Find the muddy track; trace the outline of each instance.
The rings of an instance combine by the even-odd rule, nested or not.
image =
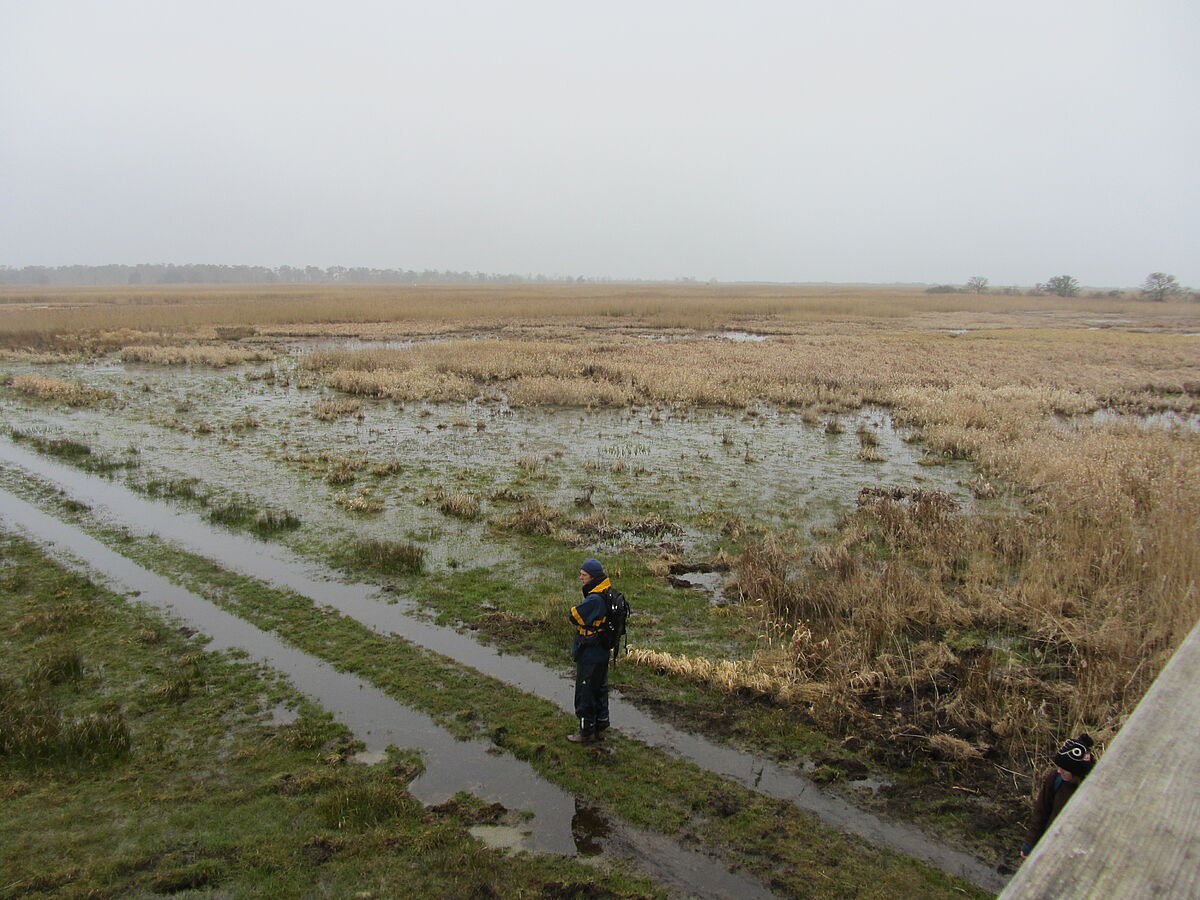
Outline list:
[[[211,638],[209,650],[244,650],[252,661],[264,663],[288,676],[296,688],[321,704],[373,752],[390,746],[421,749],[425,770],[410,785],[410,793],[427,805],[440,803],[464,790],[486,801],[533,812],[528,838],[529,848],[544,852],[592,855],[594,848],[628,861],[678,896],[719,898],[736,897],[770,898],[772,894],[746,875],[728,872],[718,860],[685,848],[665,837],[613,822],[539,776],[526,763],[506,755],[493,755],[484,741],[460,741],[425,714],[402,705],[373,686],[289,645],[200,597],[139,566],[74,527],[60,521],[7,492],[0,489],[0,525],[34,539],[65,564],[103,582],[112,589],[137,595],[139,601],[164,611]]]
[[[341,581],[338,573],[296,555],[277,545],[218,529],[194,514],[148,499],[119,484],[86,474],[0,439],[0,462],[17,466],[64,490],[71,498],[90,507],[98,517],[135,533],[152,534],[238,573],[280,586],[347,615],[382,634],[393,634],[558,705],[570,713],[571,688],[563,674],[526,658],[502,653],[452,629],[435,626],[415,616],[415,605],[391,595],[384,602],[375,586]],[[927,862],[997,893],[1008,878],[982,860],[946,845],[916,827],[882,819],[843,800],[798,773],[787,770],[771,760],[725,746],[665,724],[616,696],[611,701],[612,716],[621,732],[766,795],[790,802],[835,828]]]

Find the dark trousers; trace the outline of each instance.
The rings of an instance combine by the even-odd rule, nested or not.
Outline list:
[[[602,660],[596,661],[581,660],[576,662],[575,712],[580,724],[580,733],[591,734],[605,730],[609,725],[608,690],[607,676],[609,660],[607,654]]]

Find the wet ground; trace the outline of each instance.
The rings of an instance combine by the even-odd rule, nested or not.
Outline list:
[[[67,563],[171,615],[210,637],[212,650],[242,650],[253,661],[265,663],[288,676],[297,689],[312,697],[352,731],[368,748],[359,761],[375,762],[387,746],[421,749],[426,770],[409,785],[412,794],[427,805],[443,802],[462,790],[486,800],[533,813],[527,826],[511,829],[507,837],[514,848],[586,856],[606,854],[631,862],[680,897],[771,897],[770,892],[746,876],[727,871],[717,860],[683,847],[661,835],[648,833],[614,822],[537,776],[526,763],[489,752],[489,745],[479,741],[460,741],[423,714],[399,703],[367,683],[291,647],[202,598],[133,563],[71,525],[64,524],[8,492],[0,491],[0,525],[33,538]]]
[[[599,511],[614,521],[652,514],[681,527],[667,539],[678,553],[697,559],[714,550],[730,520],[807,531],[851,508],[862,486],[919,486],[947,491],[969,509],[976,504],[966,487],[974,471],[963,462],[926,466],[921,446],[906,443],[885,410],[869,409],[840,419],[840,432],[780,410],[509,409],[502,398],[487,402],[409,405],[361,398],[361,413],[321,422],[311,414],[319,401],[340,398],[297,362],[308,351],[356,343],[323,341],[283,347],[274,364],[217,369],[127,365],[112,358],[86,364],[41,366],[4,363],[2,372],[77,380],[114,394],[114,400],[94,408],[68,409],[0,390],[0,406],[6,426],[31,434],[80,441],[96,454],[137,463],[123,476],[135,481],[194,479],[203,492],[297,514],[303,525],[269,544],[213,527],[198,515],[140,496],[113,482],[55,463],[9,441],[0,441],[0,460],[60,486],[99,515],[136,533],[154,534],[236,571],[314,598],[384,633],[395,633],[564,707],[571,691],[563,675],[523,658],[496,653],[471,638],[414,616],[412,605],[363,584],[348,584],[312,559],[355,538],[409,539],[427,549],[429,569],[517,565],[517,554],[486,523],[514,506],[488,497],[506,488],[576,516]],[[932,863],[995,890],[1004,879],[974,857],[947,848],[914,828],[885,822],[838,799],[798,773],[682,732],[620,702],[613,707],[626,733],[772,796],[787,800],[836,826]],[[436,489],[470,492],[481,501],[481,516],[469,521],[445,515],[427,498]],[[683,572],[677,577],[720,602],[720,573]],[[343,507],[347,497],[361,494],[381,504],[379,513],[355,513]],[[881,462],[859,460],[860,427],[873,436]],[[353,471],[349,482],[332,484],[326,474],[338,464]],[[665,538],[624,535],[610,541],[653,544]],[[756,340],[761,336],[725,334],[713,339]]]
[[[154,534],[169,542],[218,562],[221,566],[287,588],[329,606],[381,632],[395,634],[566,708],[570,689],[562,674],[522,657],[501,654],[467,636],[414,617],[411,604],[385,601],[375,587],[338,581],[336,574],[279,546],[215,528],[196,515],[138,495],[122,485],[54,462],[6,440],[0,440],[0,462],[54,485],[108,523],[119,525],[132,533]],[[788,801],[839,828],[922,859],[994,891],[1002,885],[1004,877],[975,858],[942,845],[915,828],[881,820],[832,795],[797,772],[788,771],[773,762],[689,734],[657,720],[617,698],[612,705],[613,716],[624,733],[768,795]]]
[[[3,371],[82,381],[117,396],[103,407],[70,410],[8,394],[0,403],[6,423],[25,432],[86,442],[96,453],[137,461],[140,480],[194,478],[205,488],[296,513],[304,525],[285,540],[326,546],[353,537],[415,540],[427,549],[430,568],[502,565],[507,554],[487,532],[486,520],[510,511],[513,504],[488,498],[505,487],[570,514],[602,513],[614,522],[653,514],[683,529],[669,538],[688,556],[714,550],[723,524],[736,517],[767,527],[807,529],[830,522],[852,506],[861,486],[920,486],[949,492],[969,508],[975,503],[966,486],[973,474],[967,463],[924,466],[921,447],[905,443],[884,409],[869,409],[841,419],[842,432],[832,434],[790,412],[767,409],[746,411],[642,409],[509,409],[503,401],[407,405],[362,398],[360,411],[326,423],[311,415],[316,402],[340,396],[324,390],[314,374],[300,369],[294,356],[281,356],[273,365],[212,369],[128,365],[112,359],[81,365],[33,366],[5,363]],[[471,522],[442,514],[427,494],[438,489],[469,492],[480,501],[480,518]],[[860,461],[859,427],[871,430],[881,462]],[[344,504],[360,494],[383,508],[373,514],[351,511]],[[354,471],[344,483],[330,483],[326,473],[339,464]],[[663,538],[623,534],[610,542],[652,543]],[[388,474],[369,475],[370,466],[391,465]],[[575,504],[586,495],[592,506]]]

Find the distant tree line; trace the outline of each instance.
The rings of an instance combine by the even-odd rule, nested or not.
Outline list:
[[[198,284],[484,284],[557,283],[601,283],[611,279],[568,276],[493,274],[481,272],[401,269],[333,266],[329,268],[281,266],[275,268],[260,266],[197,264],[151,264],[123,265],[111,264],[98,266],[75,265],[48,267],[44,266],[0,267],[0,285],[95,285],[100,286]]]
[[[1154,272],[1147,276],[1138,294],[1145,300],[1161,302],[1171,299],[1185,299],[1200,302],[1200,291],[1180,285],[1175,276],[1160,272]],[[1077,279],[1069,275],[1057,275],[1028,289],[1012,286],[996,289],[995,293],[1017,296],[1039,296],[1049,294],[1066,298],[1078,296],[1081,287]],[[981,294],[989,292],[988,279],[981,276],[973,276],[963,285],[941,284],[929,286],[925,292],[932,294]],[[1087,296],[1094,299],[1108,298],[1117,299],[1126,298],[1127,291],[1115,290],[1093,291]]]

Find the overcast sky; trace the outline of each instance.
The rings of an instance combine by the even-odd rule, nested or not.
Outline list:
[[[204,0],[0,0],[0,266],[158,262],[386,267],[622,277],[861,282],[959,282],[978,274],[1001,286],[1071,273],[1086,285],[1134,286],[1155,269],[1200,286],[1200,4],[1193,0],[790,2],[448,0],[415,2]]]

